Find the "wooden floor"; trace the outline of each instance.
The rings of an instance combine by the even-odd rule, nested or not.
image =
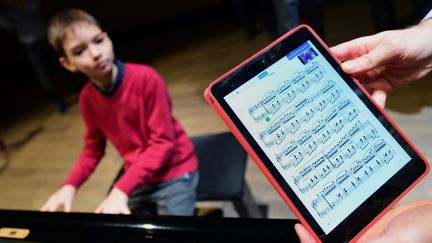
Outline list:
[[[25,143],[13,150],[8,165],[0,174],[0,187],[2,191],[0,198],[0,209],[23,209],[38,210],[52,192],[56,190],[72,166],[82,146],[83,125],[75,102],[65,114],[59,114],[49,105],[36,106],[32,111],[20,116],[10,125],[1,129],[0,136],[11,148],[18,141],[25,139],[28,134],[35,133]],[[200,38],[183,47],[157,57],[150,62],[165,78],[174,103],[174,113],[184,126],[190,136],[228,130],[202,98],[204,88],[213,80],[270,42],[270,38],[266,33],[262,33],[251,41],[246,41],[242,29],[237,26],[228,26],[217,33],[212,33],[210,38]],[[432,161],[432,152],[430,148],[432,144],[432,77],[429,77],[393,94],[388,103],[388,111],[390,115],[426,157]],[[337,1],[334,5],[328,6],[326,23],[327,41],[331,45],[363,35],[373,33],[370,10],[367,1]],[[81,212],[92,212],[103,199],[109,186],[122,162],[113,147],[109,146],[106,155],[93,175],[78,193],[73,210]],[[247,177],[256,200],[269,205],[269,217],[280,218],[294,217],[252,161],[248,166]],[[430,176],[413,190],[404,200],[411,200],[428,197],[432,199],[432,182]],[[223,204],[229,216],[236,216],[228,204]]]

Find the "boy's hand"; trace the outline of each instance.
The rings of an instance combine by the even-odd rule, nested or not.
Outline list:
[[[107,198],[103,201],[95,211],[95,213],[112,214],[131,214],[130,210],[127,205],[128,200],[128,196],[125,193],[118,189],[114,187],[111,191]]]
[[[74,186],[70,185],[65,185],[60,188],[60,189],[50,196],[46,203],[42,206],[40,210],[46,212],[54,212],[61,206],[63,206],[65,212],[70,212],[72,208],[72,203],[76,193],[76,189]]]

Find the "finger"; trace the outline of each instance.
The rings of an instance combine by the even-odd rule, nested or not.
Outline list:
[[[40,209],[40,211],[45,212],[49,211],[48,210],[48,206],[47,205],[43,205]]]
[[[383,43],[371,49],[365,54],[352,60],[349,60],[341,64],[342,69],[347,73],[351,74],[369,71],[380,66],[384,66],[390,62],[390,61],[399,53],[390,47],[390,46]]]
[[[65,202],[64,205],[64,211],[67,212],[71,212],[72,207],[72,203],[70,202]]]
[[[386,93],[380,90],[375,90],[377,91],[373,91],[372,96],[372,97],[375,101],[381,108],[385,108],[385,104],[387,95]]]
[[[315,239],[311,236],[309,232],[305,229],[303,225],[300,224],[296,224],[295,226],[295,230],[299,238],[301,243],[316,243]]]
[[[374,36],[370,36],[362,37],[343,43],[342,43],[331,48],[332,53],[336,56],[339,60],[344,61],[357,58],[367,53],[372,47],[376,46],[377,42],[377,38],[374,34]]]
[[[130,209],[127,207],[125,208],[124,209],[122,213],[128,215],[132,214],[131,213]]]
[[[95,213],[99,214],[103,213],[103,208],[104,207],[100,206],[95,210]]]
[[[56,203],[48,202],[41,208],[41,211],[46,212],[55,212],[57,210],[58,206]]]
[[[387,94],[391,91],[392,87],[391,86],[386,80],[381,79],[374,82],[367,84],[367,88],[371,91],[371,95],[375,102],[382,108],[384,109],[387,96]]]

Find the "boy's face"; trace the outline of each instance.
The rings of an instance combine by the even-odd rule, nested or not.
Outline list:
[[[91,79],[101,79],[111,75],[114,63],[114,56],[112,43],[108,35],[97,26],[89,23],[82,22],[73,25],[66,30],[63,45],[65,56],[60,58],[60,63],[67,69],[72,72],[81,72],[86,75]]]

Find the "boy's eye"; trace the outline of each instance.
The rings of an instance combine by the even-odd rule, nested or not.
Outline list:
[[[76,48],[72,50],[73,55],[77,56],[81,55],[84,51],[84,48],[80,47],[78,48]]]
[[[103,36],[99,36],[93,41],[96,43],[102,43],[104,40]]]

